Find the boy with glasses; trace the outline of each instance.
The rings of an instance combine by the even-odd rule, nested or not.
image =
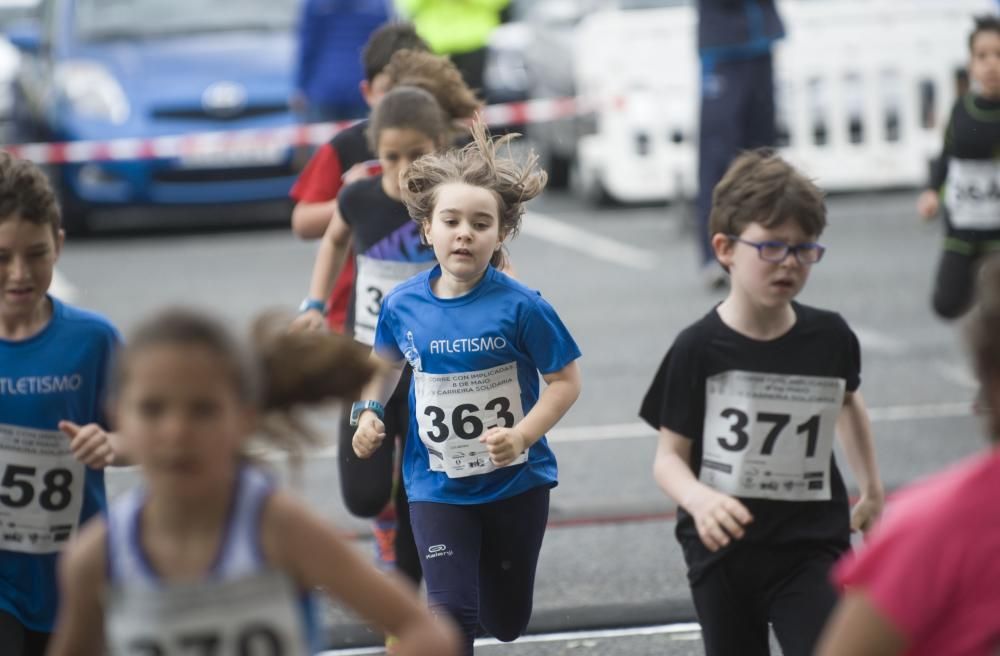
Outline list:
[[[857,338],[840,315],[794,302],[814,265],[821,260],[825,249],[816,241],[826,225],[826,210],[821,190],[780,158],[762,149],[739,156],[715,189],[709,225],[713,253],[732,279],[727,299],[679,335],[664,359],[643,402],[640,415],[661,433],[653,470],[657,483],[679,506],[676,532],[688,566],[688,577],[708,656],[769,654],[768,624],[772,624],[785,656],[809,655],[837,598],[828,578],[831,565],[849,548],[851,530],[867,530],[882,508],[883,498],[866,409],[859,391],[860,350]],[[838,434],[861,490],[852,514],[845,485],[833,456],[834,432]]]

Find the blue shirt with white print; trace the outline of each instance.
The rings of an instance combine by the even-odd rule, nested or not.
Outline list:
[[[458,504],[481,504],[512,497],[540,485],[557,485],[557,464],[544,436],[530,448],[524,462],[482,473],[471,473],[486,463],[476,457],[454,458],[465,447],[481,449],[477,438],[490,426],[510,427],[533,408],[540,394],[539,374],[557,373],[580,356],[579,348],[552,307],[536,292],[490,266],[477,286],[461,297],[445,299],[433,295],[430,281],[441,275],[440,265],[397,286],[384,300],[376,331],[374,347],[381,356],[392,361],[407,360],[415,369],[410,388],[410,423],[403,459],[404,483],[410,500]],[[445,451],[445,442],[456,451]]]
[[[94,422],[107,429],[103,410],[110,377],[110,362],[121,341],[119,333],[105,317],[67,305],[50,296],[53,308],[51,320],[40,332],[25,340],[0,340],[0,515],[3,519],[0,554],[0,612],[11,614],[31,631],[51,632],[57,607],[56,564],[59,552],[77,526],[106,508],[103,471],[80,467],[84,472],[82,487],[70,479],[73,470],[44,457],[67,448],[70,439],[58,431],[59,420],[69,420],[81,426]],[[72,507],[79,503],[79,514],[71,518],[54,514]],[[82,493],[82,500],[72,498],[78,488]]]

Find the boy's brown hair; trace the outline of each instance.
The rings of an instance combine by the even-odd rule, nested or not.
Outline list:
[[[362,62],[366,78],[369,83],[388,66],[393,54],[401,50],[429,51],[429,47],[419,36],[411,23],[400,22],[386,24],[375,30],[369,38],[362,51]]]
[[[56,239],[61,229],[61,213],[55,193],[48,179],[38,166],[29,161],[16,158],[9,153],[0,150],[0,223],[15,216],[32,223],[50,226]]]
[[[1000,18],[994,15],[987,14],[973,17],[974,23],[973,29],[968,38],[968,47],[971,54],[975,40],[978,35],[985,32],[993,32],[1000,36]]]
[[[736,158],[714,190],[712,207],[709,219],[709,238],[716,234],[739,235],[753,222],[767,228],[773,228],[790,221],[795,223],[810,237],[819,237],[826,225],[826,210],[823,193],[814,183],[769,149],[759,149],[742,153]]]

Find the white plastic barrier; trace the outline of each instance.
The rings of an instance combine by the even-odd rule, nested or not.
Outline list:
[[[779,5],[789,35],[776,47],[776,98],[784,155],[829,190],[857,190],[917,186],[926,182],[928,161],[939,152],[943,128],[957,89],[957,76],[968,60],[967,39],[974,14],[996,12],[994,0],[787,0]],[[693,196],[697,186],[697,134],[700,72],[695,43],[696,16],[691,6],[669,9],[591,14],[580,25],[575,36],[574,58],[577,89],[581,96],[600,99],[595,132],[581,137],[577,146],[578,183],[592,197],[604,193],[627,203]]]

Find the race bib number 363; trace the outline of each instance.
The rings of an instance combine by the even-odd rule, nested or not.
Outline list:
[[[106,622],[110,656],[305,656],[307,652],[303,624],[297,608],[298,601],[293,587],[287,578],[274,571],[235,581],[177,585],[123,590],[119,588],[112,590]]]
[[[45,431],[13,425],[0,425],[0,549],[35,554],[52,553],[60,551],[77,526],[83,500],[85,466],[73,458],[67,437],[58,431]]]
[[[434,471],[443,471],[452,479],[492,472],[497,468],[490,460],[486,445],[478,442],[483,433],[494,427],[511,428],[523,418],[516,362],[512,362],[488,370],[443,374],[431,374],[414,371],[417,420],[421,439],[430,454],[430,468]],[[529,455],[527,449],[508,467],[526,462]]]
[[[841,378],[779,375],[730,370],[706,380],[706,407],[700,480],[713,488],[736,497],[800,501],[830,500],[830,464],[836,421],[843,403],[845,383]]]

